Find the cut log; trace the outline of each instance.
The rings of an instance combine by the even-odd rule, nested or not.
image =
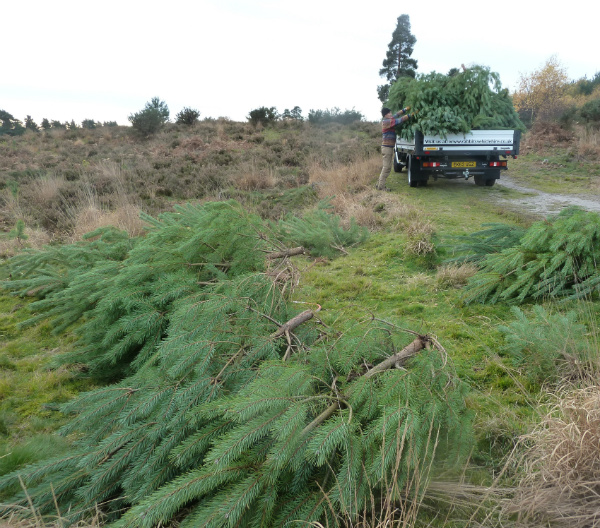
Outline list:
[[[305,249],[302,247],[293,248],[283,251],[275,252],[267,254],[266,258],[270,260],[292,256],[303,254],[305,254]]]
[[[287,332],[290,332],[301,324],[311,319],[314,315],[313,310],[306,310],[282,325],[281,325],[279,329],[270,336],[273,338],[279,337]]]

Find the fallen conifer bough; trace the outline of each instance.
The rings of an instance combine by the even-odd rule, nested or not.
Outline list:
[[[58,358],[63,364],[75,361],[88,367],[98,386],[60,407],[69,420],[59,433],[73,441],[69,455],[48,459],[0,477],[0,489],[27,489],[13,496],[8,511],[25,511],[31,503],[42,516],[59,510],[73,523],[95,513],[97,505],[116,526],[149,528],[178,521],[183,526],[250,526],[279,527],[296,520],[340,526],[373,509],[381,497],[393,502],[420,493],[434,462],[454,460],[469,453],[471,417],[464,400],[468,389],[457,376],[438,341],[373,317],[329,327],[318,306],[303,311],[290,299],[297,276],[288,255],[274,261],[265,256],[274,250],[285,251],[282,242],[270,243],[261,220],[229,203],[208,203],[202,206],[181,208],[175,214],[162,216],[144,238],[132,239],[108,229],[89,243],[31,253],[13,262],[14,290],[26,292],[39,287],[33,323],[51,314],[58,330],[81,318],[74,353]]]

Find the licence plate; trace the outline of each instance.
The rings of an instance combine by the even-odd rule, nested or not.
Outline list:
[[[474,161],[467,161],[463,162],[452,162],[451,164],[452,168],[467,168],[476,167],[476,162]]]

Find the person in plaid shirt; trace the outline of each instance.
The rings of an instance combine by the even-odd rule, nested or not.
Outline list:
[[[383,166],[376,187],[379,190],[386,190],[385,184],[386,180],[390,173],[392,166],[394,148],[396,141],[396,134],[395,129],[396,125],[406,121],[410,118],[410,114],[406,114],[411,108],[407,106],[394,115],[388,107],[382,107],[382,142],[381,149]]]

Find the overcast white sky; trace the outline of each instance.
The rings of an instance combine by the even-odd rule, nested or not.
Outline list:
[[[600,68],[600,2],[596,0],[572,0],[568,3],[551,0],[490,1],[476,0],[415,0],[411,2],[336,0],[166,0],[107,0],[92,2],[77,0],[1,0],[2,38],[0,85],[0,107],[21,120],[30,114],[39,124],[44,117],[61,121],[90,119],[128,124],[127,117],[156,95],[168,104],[172,119],[185,106],[200,110],[201,118],[222,116],[244,121],[250,110],[261,106],[276,107],[279,111],[299,105],[305,117],[311,109],[356,109],[372,121],[380,118],[376,87],[385,81],[378,74],[399,15],[408,13],[416,43],[412,57],[418,61],[418,73],[443,72],[461,65],[482,64],[499,73],[503,86],[515,90],[520,75],[538,70],[554,53],[572,80],[594,75]]]

